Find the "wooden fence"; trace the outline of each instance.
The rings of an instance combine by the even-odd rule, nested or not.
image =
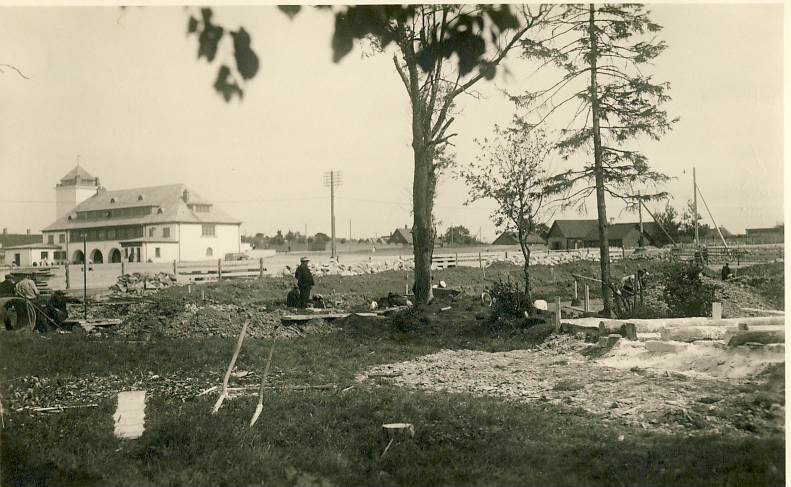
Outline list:
[[[264,267],[263,258],[254,259],[231,261],[225,261],[221,259],[214,261],[193,261],[173,262],[174,272],[178,282],[211,281],[232,278],[256,278],[263,277],[266,268]]]
[[[782,261],[784,257],[784,247],[775,245],[740,247],[711,246],[698,249],[690,247],[675,248],[671,250],[671,255],[674,260],[679,261],[692,261],[696,259],[700,259],[706,264],[724,264],[725,262],[738,265],[764,263]]]

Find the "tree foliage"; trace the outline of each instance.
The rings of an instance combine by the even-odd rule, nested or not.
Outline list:
[[[527,39],[522,40],[523,53],[527,58],[540,60],[542,68],[552,67],[561,73],[558,80],[546,88],[511,97],[523,111],[522,116],[526,124],[542,125],[559,110],[570,112],[568,123],[562,130],[556,148],[564,158],[578,153],[589,159],[581,167],[568,170],[555,176],[559,184],[573,183],[573,189],[566,194],[566,206],[581,206],[595,191],[599,224],[602,276],[602,292],[606,314],[611,312],[609,285],[609,252],[605,195],[624,200],[631,207],[636,206],[635,187],[655,188],[656,184],[667,181],[667,176],[651,169],[646,156],[627,144],[634,139],[648,138],[657,140],[669,130],[678,119],[671,119],[661,106],[668,101],[669,82],[655,82],[652,76],[644,73],[645,65],[650,63],[666,49],[667,44],[654,37],[662,28],[650,20],[649,13],[640,4],[567,5],[546,21],[545,36],[539,40]],[[644,192],[642,199],[647,201],[667,197],[664,192]]]
[[[497,204],[490,218],[500,231],[515,231],[524,257],[525,297],[530,304],[530,283],[529,268],[531,251],[528,242],[528,236],[538,230],[543,221],[547,211],[553,206],[554,198],[568,189],[568,185],[549,175],[546,166],[547,159],[553,147],[541,130],[528,131],[525,127],[515,125],[507,128],[495,126],[493,140],[485,139],[478,142],[480,153],[473,162],[458,171],[459,177],[467,183],[469,194],[467,204],[483,199],[493,199]]]

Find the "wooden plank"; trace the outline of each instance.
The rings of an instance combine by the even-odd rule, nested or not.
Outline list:
[[[764,313],[772,315],[785,315],[785,312],[781,310],[767,310],[754,308],[744,307],[740,307],[741,310],[751,312],[760,313]]]
[[[291,322],[308,321],[318,319],[338,319],[347,317],[351,315],[351,313],[328,313],[326,314],[296,315],[286,315],[281,317],[281,321],[287,322]]]

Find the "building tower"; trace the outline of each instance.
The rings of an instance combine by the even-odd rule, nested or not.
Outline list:
[[[61,218],[68,214],[75,206],[97,193],[99,186],[99,179],[91,175],[83,168],[78,164],[74,168],[65,175],[55,187],[56,193],[56,220]]]

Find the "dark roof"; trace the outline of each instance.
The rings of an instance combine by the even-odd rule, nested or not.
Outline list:
[[[23,234],[6,234],[8,233],[0,235],[0,247],[5,248],[42,242],[42,235],[40,234],[33,235]]]
[[[404,228],[398,227],[389,238],[389,242],[395,242],[399,243],[404,241],[409,244],[413,244],[413,238],[411,230]]]
[[[548,235],[554,237],[560,237],[581,239],[585,239],[591,231],[597,231],[597,220],[555,220],[553,223]]]
[[[757,233],[784,233],[784,225],[778,225],[774,227],[762,228],[748,228],[745,230],[746,234]]]
[[[556,220],[550,229],[549,236],[579,239],[590,241],[595,241],[599,239],[598,224],[598,220]],[[632,230],[639,230],[639,222],[630,222],[628,223],[612,223],[608,225],[608,238],[612,240],[617,240],[622,239]],[[650,238],[654,239],[660,234],[661,230],[655,222],[643,222],[643,230]]]
[[[208,212],[195,212],[187,204],[210,204],[206,200],[183,184],[168,185],[109,191],[101,190],[75,207],[69,213],[42,230],[47,231],[102,227],[110,225],[124,225],[170,223],[214,223],[241,224],[239,220],[218,209],[212,203]],[[158,209],[148,215],[139,217],[90,220],[78,220],[76,216],[77,212],[114,209],[119,208],[139,207],[152,206]],[[184,190],[188,192],[188,203],[183,200]],[[72,221],[67,220],[72,215]]]
[[[511,245],[519,243],[517,234],[512,231],[506,231],[496,238],[492,244],[495,245]],[[527,244],[544,244],[546,243],[544,239],[538,235],[534,233],[528,233]]]
[[[82,180],[95,180],[96,178],[89,173],[81,166],[77,165],[64,176],[61,178],[61,182],[69,182],[74,180],[78,177]]]
[[[47,244],[40,242],[33,243],[27,244],[5,247],[3,247],[4,250],[8,250],[31,249],[58,249],[62,248],[58,245]]]

